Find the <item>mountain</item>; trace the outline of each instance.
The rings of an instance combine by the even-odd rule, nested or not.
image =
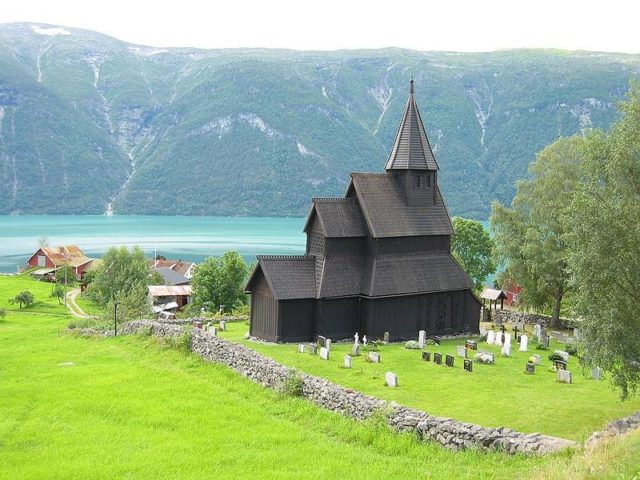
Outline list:
[[[149,214],[290,216],[307,214],[312,196],[343,196],[351,171],[383,171],[408,93],[408,79],[415,77],[416,96],[439,165],[442,189],[452,214],[486,219],[493,199],[508,203],[537,151],[556,138],[611,124],[617,115],[616,104],[624,96],[630,78],[640,76],[640,55],[534,50],[518,50],[487,53],[422,52],[397,49],[321,52],[248,49],[216,50],[157,48],[129,44],[95,32],[48,25],[19,23],[0,26],[0,213],[61,214],[90,213]]]

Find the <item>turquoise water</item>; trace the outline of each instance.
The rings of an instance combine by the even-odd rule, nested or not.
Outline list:
[[[109,247],[118,245],[139,246],[152,258],[154,251],[168,258],[188,260],[198,262],[209,256],[217,256],[231,249],[239,251],[247,261],[254,261],[256,254],[303,254],[305,249],[304,218],[201,217],[166,216],[0,216],[0,272],[8,273],[16,271],[18,266],[24,266],[29,257],[37,250],[40,238],[46,237],[51,246],[77,244],[90,257],[100,257]]]

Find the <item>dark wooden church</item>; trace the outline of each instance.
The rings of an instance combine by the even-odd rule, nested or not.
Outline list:
[[[409,98],[384,173],[353,173],[345,198],[315,198],[304,229],[307,236],[306,254],[301,256],[258,256],[258,262],[246,286],[246,291],[251,293],[251,335],[268,341],[283,342],[313,341],[319,334],[334,339],[351,338],[356,332],[371,339],[380,338],[388,331],[392,340],[416,339],[419,330],[426,330],[428,334],[447,334],[479,331],[480,303],[472,292],[472,281],[449,252],[453,227],[437,183],[438,168],[415,99],[411,80]]]

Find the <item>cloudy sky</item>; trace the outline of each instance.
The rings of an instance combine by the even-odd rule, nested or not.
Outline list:
[[[80,1],[74,0],[20,0],[4,2],[0,10],[0,23],[21,21],[54,24],[96,30],[129,42],[157,46],[189,46],[205,48],[258,47],[305,49],[343,49],[387,47],[392,46],[423,50],[481,51],[522,47],[576,49],[640,53],[640,35],[638,31],[640,4],[637,0],[503,0],[442,0],[435,2],[425,0],[413,2],[393,0],[317,0],[313,1],[257,0],[178,0],[153,1],[141,0]]]

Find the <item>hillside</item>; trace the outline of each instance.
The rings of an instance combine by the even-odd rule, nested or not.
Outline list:
[[[467,54],[390,49],[363,51],[303,52],[276,50],[224,50],[162,49],[132,45],[94,32],[45,25],[5,24],[0,27],[0,213],[102,213],[109,209],[122,214],[240,215],[303,215],[309,210],[309,197],[343,195],[351,171],[377,171],[383,168],[407,95],[408,78],[415,76],[417,99],[441,169],[441,185],[452,213],[483,219],[488,215],[490,200],[511,201],[516,179],[521,178],[538,150],[561,135],[569,135],[593,127],[607,127],[616,116],[616,103],[624,95],[630,78],[640,74],[640,55],[530,50]]]

